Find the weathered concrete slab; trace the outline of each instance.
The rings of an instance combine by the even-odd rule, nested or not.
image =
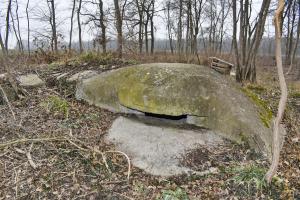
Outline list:
[[[225,137],[238,143],[247,142],[253,148],[262,154],[271,156],[272,132],[270,126],[266,125],[271,123],[271,120],[262,120],[260,116],[260,110],[242,91],[239,85],[208,67],[196,65],[175,63],[150,63],[122,68],[97,75],[79,82],[77,86],[76,98],[80,100],[84,100],[91,104],[116,112],[126,113],[127,110],[135,110],[141,113],[149,113],[170,116],[187,116],[186,123],[209,129],[222,134]]]
[[[17,80],[18,80],[20,85],[24,87],[35,87],[42,86],[46,83],[36,74],[25,74],[27,75],[22,75],[18,77],[17,76]]]
[[[117,149],[126,153],[132,159],[133,165],[153,175],[168,176],[189,173],[193,171],[185,167],[181,167],[179,164],[179,160],[184,154],[187,151],[200,146],[212,148],[216,145],[223,143],[223,139],[212,131],[208,130],[189,130],[179,129],[172,127],[162,127],[143,123],[140,121],[123,117],[119,117],[115,121],[112,126],[106,139],[116,145]]]
[[[82,78],[85,78],[90,77],[97,74],[97,72],[92,70],[88,70],[80,72],[79,72],[73,75],[65,81],[69,82],[73,82],[77,81]]]

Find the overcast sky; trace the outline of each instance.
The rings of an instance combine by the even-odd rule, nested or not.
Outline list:
[[[58,30],[64,35],[64,40],[67,41],[69,40],[70,19],[71,14],[72,2],[74,0],[56,0]],[[33,36],[40,32],[42,33],[49,26],[46,22],[42,22],[37,15],[41,15],[42,11],[47,10],[46,3],[47,0],[30,0],[29,11],[30,9],[30,19],[31,27],[32,31],[31,36]],[[20,27],[22,35],[22,39],[25,40],[27,37],[27,26],[26,15],[25,11],[27,0],[18,0],[19,6]],[[155,25],[156,29],[155,34],[156,38],[167,38],[166,28],[163,17],[164,17],[164,12],[160,11],[155,18]],[[5,15],[7,4],[7,0],[0,0],[0,25],[2,36],[4,35]],[[89,26],[83,26],[83,32],[82,30],[83,40],[88,40],[92,39],[95,35],[95,29],[91,30]],[[259,11],[261,4],[261,0],[253,0],[253,13],[257,13]],[[269,19],[266,25],[266,34],[273,34],[274,28]],[[73,40],[78,42],[76,15],[74,18],[74,24]],[[113,12],[113,0],[104,0],[105,9],[109,9]],[[11,32],[9,40],[9,44],[10,48],[14,47],[16,43],[13,32]],[[115,29],[112,22],[108,28],[108,32],[110,37],[114,37]],[[225,28],[227,29],[226,33],[230,35],[232,30],[230,25]],[[157,7],[161,6],[164,0],[157,0]],[[88,7],[89,11],[92,12],[96,8]],[[85,17],[82,17],[82,21],[85,22]],[[231,21],[230,15],[227,20]],[[82,12],[87,12],[83,10]],[[111,18],[113,16],[108,16]],[[15,9],[15,6],[12,8]]]

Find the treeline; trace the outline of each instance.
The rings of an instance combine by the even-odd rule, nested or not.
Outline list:
[[[3,25],[4,31],[0,32],[0,43],[3,53],[7,53],[10,34],[16,39],[18,50],[22,53],[30,52],[33,47],[56,52],[62,50],[76,50],[81,53],[87,49],[87,44],[90,49],[96,49],[104,53],[113,50],[117,52],[120,58],[124,52],[144,53],[152,54],[156,51],[164,50],[179,56],[191,55],[199,53],[210,55],[228,53],[235,55],[235,61],[237,72],[237,80],[242,81],[246,80],[255,81],[256,77],[256,58],[260,48],[263,54],[273,53],[274,47],[273,39],[274,33],[266,28],[266,23],[271,24],[276,5],[270,0],[255,1],[249,0],[168,0],[164,1],[158,0],[75,0],[63,1],[68,2],[69,8],[64,10],[65,18],[58,14],[59,9],[62,3],[57,0],[41,0],[37,8],[30,7],[32,0],[6,0],[5,8],[1,7],[5,24]],[[285,64],[293,66],[297,53],[299,40],[300,0],[288,0],[283,15],[282,32],[284,40]],[[20,26],[20,7],[25,9],[26,29]],[[93,35],[93,40],[87,43],[83,39],[83,27]],[[160,41],[157,37],[157,28],[166,30],[166,39]],[[38,28],[32,26],[38,22],[42,25]],[[74,37],[78,42],[74,44]],[[68,22],[69,26],[64,26]]]

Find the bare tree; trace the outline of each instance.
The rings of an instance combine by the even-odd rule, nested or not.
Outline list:
[[[16,14],[17,26],[18,34],[20,42],[21,49],[22,53],[24,50],[23,43],[21,35],[20,24],[19,16],[18,12],[19,8],[18,0],[15,0],[16,6],[16,12],[15,10]]]
[[[49,8],[52,21],[51,20],[52,30],[52,38],[54,45],[54,51],[57,52],[58,50],[58,46],[57,29],[56,18],[55,1],[53,0],[47,0],[48,4],[49,2],[50,4]]]
[[[84,52],[83,51],[82,39],[82,35],[81,30],[82,32],[81,28],[80,13],[82,5],[82,0],[79,0],[79,4],[77,10],[77,17],[78,27],[78,31],[79,43],[80,53]]]
[[[172,55],[174,53],[173,40],[173,35],[172,31],[174,26],[173,21],[171,18],[171,1],[169,0],[166,3],[165,7],[166,17],[166,21],[168,36],[169,44]]]
[[[151,0],[151,3],[150,4],[152,8],[150,12],[150,25],[151,41],[151,54],[155,53],[154,52],[155,39],[154,34],[154,22],[153,18],[154,20],[155,8],[155,0]]]
[[[182,29],[183,24],[182,26],[183,9],[183,0],[179,0],[179,12],[178,21],[177,30],[178,28],[177,33],[177,51],[180,58],[182,51],[182,33],[183,27]]]
[[[273,136],[273,149],[272,147],[273,152],[272,163],[267,173],[266,174],[266,179],[268,183],[270,183],[277,170],[279,162],[281,143],[283,141],[283,137],[280,132],[281,120],[282,120],[286,105],[287,99],[287,88],[284,76],[282,64],[281,41],[282,27],[281,29],[282,19],[282,15],[284,8],[285,4],[285,0],[279,0],[277,10],[276,10],[274,19],[276,40],[276,60],[278,72],[280,86],[281,94],[280,101],[278,106],[278,110],[274,125]]]
[[[288,74],[292,71],[294,63],[295,63],[295,59],[298,45],[299,44],[300,30],[300,14],[299,12],[298,20],[296,37],[296,41],[295,42],[291,42],[291,46],[293,46],[293,49],[291,51],[290,62],[289,61],[290,66],[287,73]],[[300,0],[298,0],[294,5],[295,8],[293,10],[297,9],[296,8],[297,5],[298,7],[298,11],[300,8]],[[292,39],[289,40],[292,41],[293,41],[293,37]]]
[[[30,26],[29,11],[29,4],[30,0],[27,0],[26,9],[27,26],[27,43],[28,53],[30,57]]]
[[[203,0],[193,0],[194,14],[194,31],[192,46],[192,51],[195,55],[198,51],[198,37],[200,26],[200,20],[202,12],[203,6]]]
[[[233,1],[232,4],[233,20],[233,27],[232,44],[233,48],[235,52],[236,67],[237,73],[236,79],[239,81],[241,79],[240,74],[241,76],[240,67],[240,62],[238,46],[237,37],[237,22],[238,24],[237,15],[237,5],[236,1]]]
[[[126,3],[126,1],[124,2],[122,10],[120,9],[119,0],[114,0],[115,12],[116,23],[117,35],[117,47],[118,57],[122,58],[123,44],[123,22],[124,10]]]
[[[239,43],[240,43],[239,47],[236,45],[237,41],[236,37],[237,36],[233,35],[233,46],[235,49],[235,58],[240,60],[236,62],[236,80],[240,82],[244,81],[248,81],[255,82],[256,80],[256,66],[255,64],[256,58],[262,37],[263,35],[265,22],[267,17],[270,4],[271,0],[263,0],[260,11],[255,21],[255,23],[252,27],[249,20],[251,15],[251,5],[248,0],[240,0],[240,32]],[[233,15],[236,18],[236,2],[234,2]],[[235,31],[238,25],[233,24]],[[237,23],[237,19],[234,19],[232,23]]]
[[[5,43],[5,48],[7,52],[8,50],[8,43],[10,28],[10,16],[11,10],[12,0],[9,0],[8,3],[7,11],[6,16],[6,28]]]
[[[71,17],[70,22],[71,28],[70,26],[69,41],[69,47],[68,45],[69,51],[71,51],[72,45],[72,41],[73,27],[73,21],[75,8],[76,4],[76,0],[73,0],[72,7]]]
[[[17,29],[15,25],[15,21],[14,16],[12,12],[12,10],[10,10],[10,14],[11,18],[12,26],[15,36],[16,40],[17,40],[18,50],[20,51],[22,50],[21,43],[17,30]]]
[[[0,31],[0,47],[1,45],[2,52],[4,55],[7,54],[7,51],[3,42],[2,36]]]
[[[99,0],[99,4],[100,20],[101,36],[101,42],[103,53],[106,53],[106,45],[107,41],[106,36],[106,29],[104,11],[103,5],[103,1],[101,0]]]

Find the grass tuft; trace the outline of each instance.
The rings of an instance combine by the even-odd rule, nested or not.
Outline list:
[[[231,180],[233,180],[234,183],[238,185],[242,185],[247,186],[248,190],[249,193],[250,191],[251,186],[253,186],[257,189],[255,190],[261,191],[265,188],[267,187],[267,183],[265,179],[266,169],[252,164],[251,165],[243,167],[241,167],[233,168],[232,171],[235,175]]]

